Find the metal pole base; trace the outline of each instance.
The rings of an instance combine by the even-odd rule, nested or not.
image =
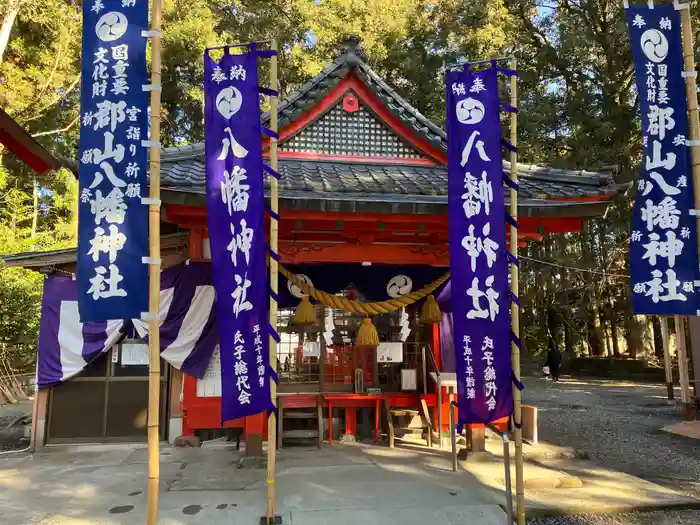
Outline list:
[[[667,390],[668,400],[670,401],[674,401],[674,387],[673,383],[667,383]]]
[[[282,516],[276,515],[275,517],[268,520],[267,516],[262,516],[260,519],[260,525],[282,525],[283,521]]]

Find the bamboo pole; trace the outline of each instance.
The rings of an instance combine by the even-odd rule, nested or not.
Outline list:
[[[693,143],[691,150],[691,160],[694,189],[694,206],[696,210],[700,208],[700,145],[700,123],[698,109],[697,85],[695,76],[686,76],[686,94],[687,98],[690,138]],[[682,29],[682,35],[684,62],[684,70],[691,73],[696,71],[693,46],[693,37],[691,25],[690,3],[678,4],[683,7],[680,14]],[[685,337],[683,337],[683,350],[684,356],[681,360],[681,350],[679,345],[678,354],[678,361],[682,400],[685,420],[692,420],[692,404],[690,398],[689,387],[688,361],[685,355]],[[698,252],[700,255],[700,216],[696,216],[698,235]]]
[[[266,514],[268,524],[275,524],[275,474],[277,425],[276,420],[276,414],[273,410],[268,419],[267,485],[267,510]],[[274,218],[278,212],[278,180],[274,177],[270,177],[271,194],[270,205],[272,212],[270,219],[270,245],[272,252],[277,253],[278,249],[278,221]],[[270,96],[270,128],[275,134],[278,130],[278,96]],[[278,262],[270,256],[270,288],[275,296],[278,291]],[[278,90],[278,65],[277,56],[273,55],[270,59],[270,89]],[[277,370],[277,342],[270,334],[269,341],[269,357],[270,365],[273,370]],[[270,167],[276,171],[278,167],[277,156],[277,140],[274,136],[270,138]],[[277,301],[270,297],[270,326],[277,327]],[[272,402],[277,406],[277,392],[276,383],[271,380],[270,385]],[[271,39],[270,46],[271,51],[277,51],[277,39]]]
[[[673,378],[672,363],[669,344],[669,337],[668,318],[664,316],[660,316],[660,320],[662,340],[663,346],[665,375],[667,390],[668,400],[671,404],[674,400],[674,393]]]
[[[152,89],[150,97],[150,139],[152,143],[149,158],[149,171],[150,175],[149,196],[152,200],[149,204],[149,251],[151,260],[149,266],[149,353],[148,414],[148,485],[147,508],[147,525],[158,525],[159,471],[159,422],[160,374],[160,325],[159,320],[160,300],[160,146],[161,89]],[[151,9],[151,30],[155,32],[151,36],[151,86],[161,86],[161,36],[162,0],[152,0]]]
[[[524,498],[523,457],[521,391],[514,387],[515,456],[516,498],[516,513],[517,525],[525,525]],[[520,380],[520,349],[513,341],[511,345],[512,359],[512,368],[516,379]],[[519,306],[511,300],[511,328],[514,334],[519,337],[520,332],[519,325]],[[515,298],[519,293],[519,270],[517,265],[511,264],[511,289]],[[518,254],[518,234],[516,226],[510,225],[510,251],[517,260]],[[510,192],[510,214],[517,222],[518,212],[518,197],[517,190],[511,187]],[[513,112],[510,116],[510,141],[513,146],[517,146],[517,113]],[[517,90],[517,76],[513,75],[510,81],[510,88],[511,92],[510,105],[516,108],[518,103]],[[511,169],[510,176],[512,181],[517,183],[518,179],[517,168],[517,151],[511,151],[510,156]],[[511,69],[515,70],[517,66],[516,58],[511,60]],[[509,493],[507,497],[513,497]]]

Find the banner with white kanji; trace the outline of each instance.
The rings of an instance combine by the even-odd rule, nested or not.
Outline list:
[[[269,287],[266,260],[266,241],[260,103],[256,52],[254,48],[235,55],[227,48],[223,56],[217,63],[207,49],[204,60],[206,188],[208,227],[211,251],[213,281],[216,294],[216,311],[219,334],[222,387],[222,422],[274,409],[271,398],[269,356]]]
[[[83,24],[79,187],[80,191],[77,270],[79,314],[82,322],[138,318],[148,310],[148,267],[142,260],[148,253],[148,207],[140,201],[148,192],[146,175],[148,150],[141,142],[147,138],[148,93],[141,88],[147,83],[146,56],[146,38],[141,34],[148,26],[148,2],[132,0],[85,0],[83,7]]]
[[[498,89],[498,69],[495,65],[477,73],[465,65],[463,71],[450,71],[446,74],[448,149],[448,207],[451,283],[451,298],[454,326],[456,374],[458,387],[459,424],[486,423],[511,415],[513,409],[512,376],[510,345],[509,291],[500,124],[500,105]]]
[[[637,182],[630,236],[630,267],[633,309],[635,314],[676,315],[695,315],[698,309],[700,291],[695,284],[698,277],[697,235],[696,218],[689,213],[694,207],[693,185],[688,141],[688,122],[682,50],[680,13],[672,5],[657,5],[652,9],[645,5],[630,6],[626,11],[635,66],[642,124],[643,152],[642,163]]]

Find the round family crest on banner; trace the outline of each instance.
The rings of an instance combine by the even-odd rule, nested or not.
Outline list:
[[[387,293],[391,298],[395,298],[403,296],[411,293],[412,289],[412,280],[408,276],[404,275],[396,275],[388,282],[387,287]]]
[[[459,122],[465,124],[477,124],[483,120],[485,113],[484,105],[478,100],[471,98],[467,98],[457,102],[456,107],[456,114]]]
[[[660,31],[656,29],[648,29],[641,35],[641,47],[646,57],[653,62],[658,63],[663,61],[667,57],[669,50],[669,44],[665,35]]]
[[[119,39],[126,33],[128,26],[128,20],[124,14],[117,12],[110,12],[103,15],[98,21],[95,27],[96,33],[99,39],[105,42],[111,42]]]
[[[291,295],[299,299],[308,296],[301,289],[290,280],[288,280],[288,289]],[[307,276],[303,274],[296,274],[300,281],[310,286],[313,286],[311,279]]]
[[[235,86],[231,86],[221,90],[216,98],[216,106],[221,115],[228,119],[238,112],[241,107],[243,100],[241,92]]]

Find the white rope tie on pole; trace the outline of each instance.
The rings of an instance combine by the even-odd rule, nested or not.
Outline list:
[[[152,265],[160,265],[162,261],[160,258],[153,258],[148,256],[144,256],[143,258],[142,256],[142,263]]]

